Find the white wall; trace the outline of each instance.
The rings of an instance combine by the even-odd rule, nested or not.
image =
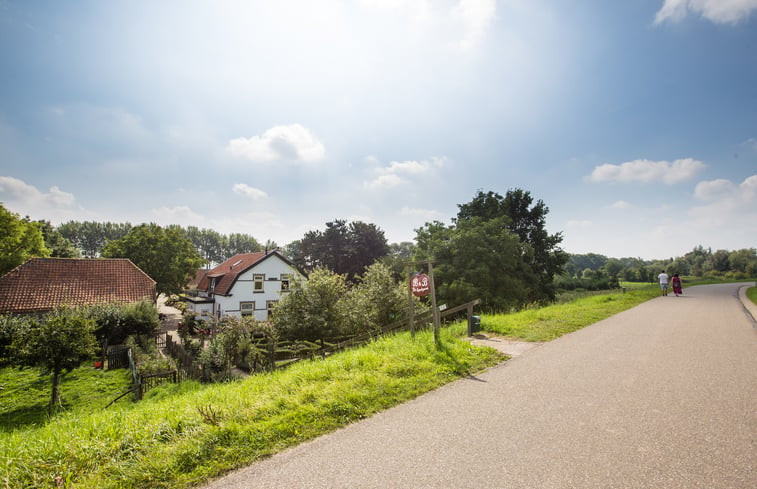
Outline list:
[[[254,318],[261,321],[268,320],[267,301],[279,301],[282,296],[280,274],[289,274],[293,277],[297,276],[297,271],[276,255],[271,255],[240,275],[230,292],[231,296],[215,295],[216,307],[216,315],[220,309],[220,315],[232,315],[241,318],[240,302],[255,301]],[[253,293],[254,282],[253,274],[264,274],[263,292]]]

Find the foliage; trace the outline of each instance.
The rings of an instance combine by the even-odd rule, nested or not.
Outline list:
[[[389,246],[389,254],[380,260],[391,270],[395,280],[404,281],[407,277],[407,263],[411,260],[415,246],[414,242],[403,242],[399,243],[391,243]]]
[[[144,300],[135,303],[127,304],[114,303],[89,306],[84,309],[87,316],[96,322],[95,335],[102,347],[104,351],[108,345],[121,344],[125,342],[126,338],[132,335],[151,335],[159,329],[160,323],[156,306],[152,302]]]
[[[471,202],[460,205],[457,220],[458,225],[467,220],[478,218],[486,221],[501,218],[500,224],[519,238],[521,242],[531,247],[531,253],[522,256],[530,269],[527,279],[532,281],[530,296],[533,300],[541,301],[554,299],[553,277],[562,271],[569,256],[558,247],[562,240],[562,232],[550,235],[546,230],[546,217],[550,210],[541,199],[534,202],[530,192],[519,189],[512,189],[507,191],[504,197],[496,193],[490,191],[485,194],[480,190]]]
[[[129,232],[132,227],[131,223],[96,222],[94,221],[69,221],[58,226],[56,230],[66,239],[79,249],[84,257],[89,258],[95,258],[101,255],[103,248],[109,241],[121,239]]]
[[[52,374],[52,391],[50,403],[51,409],[60,404],[59,387],[60,375],[65,371],[69,371],[79,365],[94,354],[96,346],[94,334],[95,323],[80,310],[74,309],[58,309],[48,314],[39,321],[30,322],[24,327],[17,330],[14,335],[12,347],[14,357],[21,365],[36,366],[48,369]]]
[[[144,224],[132,228],[127,235],[118,240],[110,241],[103,250],[103,256],[111,258],[128,258],[156,282],[156,292],[169,294],[179,293],[204,262],[190,241],[182,235],[178,229],[166,229],[154,224]]]
[[[348,312],[348,331],[354,334],[369,333],[377,333],[392,323],[409,316],[407,286],[396,282],[392,273],[388,266],[380,262],[377,262],[367,268],[364,274],[358,279],[357,284],[352,287],[343,299]],[[421,313],[423,310],[417,298],[412,298],[416,301],[415,314]]]
[[[369,224],[359,221],[355,221],[349,224],[344,220],[336,220],[332,222],[327,222],[325,231],[309,231],[300,241],[290,245],[288,252],[295,264],[302,269],[308,271],[318,268],[327,268],[337,274],[344,275],[351,280],[363,273],[364,269],[376,260],[388,254],[389,248],[383,231],[373,224]]]
[[[347,293],[348,287],[344,276],[336,274],[326,268],[317,268],[309,276],[307,282],[296,280],[291,284],[289,293],[280,300],[273,313],[273,323],[282,339],[326,342],[344,335],[347,313],[342,297]]]
[[[448,382],[496,363],[502,358],[491,349],[482,349],[453,337],[446,329],[442,335],[442,350],[436,350],[429,332],[418,333],[414,340],[406,333],[378,340],[363,348],[345,351],[322,360],[301,362],[284,370],[250,377],[242,381],[206,386],[187,383],[179,388],[171,385],[157,388],[138,404],[126,407],[112,406],[105,411],[59,417],[40,427],[33,427],[11,434],[0,434],[0,480],[9,487],[48,487],[55,476],[60,476],[69,488],[188,488],[235,468],[240,467],[408,400]],[[198,407],[211,416],[201,416]]]
[[[434,273],[437,295],[441,301],[457,305],[479,298],[485,310],[505,310],[540,299],[542,295],[535,289],[536,278],[528,263],[531,259],[532,249],[506,228],[507,217],[488,219],[470,217],[460,221],[456,225],[446,226],[440,222],[428,223],[417,231],[416,259],[435,258]]]
[[[32,317],[26,316],[0,315],[0,367],[17,363],[14,355],[13,342],[14,337],[21,331],[31,327]]]
[[[207,348],[200,353],[199,362],[207,373],[215,380],[222,380],[231,377],[231,369],[235,366],[247,371],[253,371],[273,368],[268,348],[274,348],[277,334],[271,323],[258,321],[248,316],[241,318],[226,316],[213,327],[215,331]]]
[[[28,217],[22,219],[16,214],[9,211],[0,204],[0,277],[33,257],[45,257],[50,256],[50,251],[45,246],[43,235],[39,223],[31,222]]]
[[[45,243],[45,247],[49,249],[51,257],[62,258],[81,258],[81,253],[73,244],[73,243],[64,237],[53,227],[49,221],[42,220],[36,222],[39,224]]]

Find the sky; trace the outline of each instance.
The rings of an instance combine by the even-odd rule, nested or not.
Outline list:
[[[56,1],[0,0],[0,202],[11,211],[57,224],[71,220],[171,224],[213,229],[223,234],[244,233],[284,245],[336,219],[377,224],[391,243],[414,240],[418,228],[433,220],[450,224],[460,206],[479,192],[525,189],[548,206],[547,230],[562,234],[565,252],[659,259],[680,256],[697,247],[732,250],[757,247],[757,0],[434,0]]]

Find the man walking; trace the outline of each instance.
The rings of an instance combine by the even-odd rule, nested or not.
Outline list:
[[[663,269],[662,271],[658,276],[658,278],[660,285],[662,293],[662,296],[667,296],[668,284],[669,277],[665,272]]]

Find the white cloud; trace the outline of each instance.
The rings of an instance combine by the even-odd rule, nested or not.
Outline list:
[[[662,182],[669,185],[691,178],[706,167],[703,162],[690,158],[676,160],[672,162],[664,161],[652,161],[644,159],[627,162],[618,165],[606,164],[595,167],[588,180],[596,183],[607,182],[629,183],[634,182],[648,183],[653,182]]]
[[[177,224],[186,226],[188,225],[201,226],[205,221],[205,217],[197,213],[187,206],[164,207],[166,206],[150,210],[150,212],[156,219],[156,223],[162,225]]]
[[[434,210],[415,208],[410,208],[406,206],[400,210],[400,215],[404,216],[413,217],[421,217],[425,219],[434,219],[444,216],[441,212]]]
[[[230,140],[225,149],[234,156],[258,162],[290,161],[308,163],[320,162],[325,156],[325,149],[323,144],[314,136],[310,130],[299,124],[293,124],[284,126],[276,126],[266,130],[261,136],[244,137]]]
[[[15,212],[20,212],[23,214],[49,211],[52,212],[74,208],[75,203],[75,198],[73,194],[62,191],[59,187],[55,186],[50,187],[49,192],[45,193],[17,178],[5,176],[0,176],[0,201],[4,201],[10,206],[17,209],[20,208],[25,210]]]
[[[233,184],[232,191],[235,193],[251,199],[256,200],[268,197],[268,195],[265,191],[255,188],[243,183]]]
[[[397,175],[395,174],[388,174],[386,175],[380,175],[375,179],[369,182],[364,182],[364,187],[370,189],[387,189],[396,187],[401,185],[407,182]]]
[[[632,207],[632,205],[628,202],[620,200],[613,203],[610,207],[614,209],[627,209]]]
[[[447,157],[432,157],[428,160],[415,161],[413,160],[401,161],[391,161],[387,167],[378,167],[373,170],[377,177],[370,181],[364,182],[364,187],[373,189],[390,188],[396,187],[410,182],[409,178],[412,177],[431,174],[435,171],[445,166],[447,161]],[[376,159],[371,157],[370,159],[366,159],[366,163],[379,163]]]
[[[687,16],[689,12],[700,15],[705,18],[715,23],[735,23],[747,19],[753,11],[757,9],[757,0],[665,0],[662,6],[655,16],[655,24],[660,24],[668,20],[673,22],[680,21]]]
[[[457,6],[452,10],[452,17],[462,24],[462,39],[452,44],[462,51],[467,51],[477,46],[485,35],[496,14],[496,0],[461,0]]]

